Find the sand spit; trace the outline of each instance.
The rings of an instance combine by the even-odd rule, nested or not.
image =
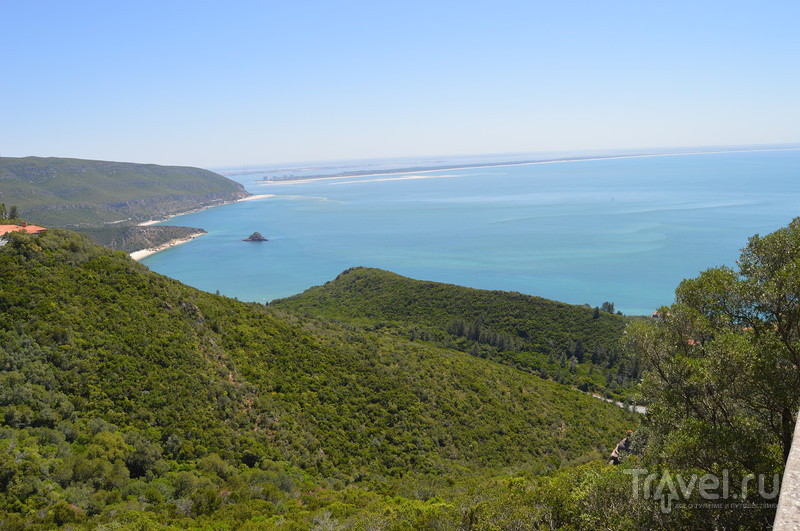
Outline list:
[[[167,216],[161,219],[151,220],[139,223],[138,226],[148,226],[163,222],[175,217],[193,213],[229,204],[240,202],[274,197],[275,194],[255,194],[234,201],[210,205],[203,207]]]
[[[197,232],[185,238],[175,239],[158,246],[142,250],[134,251],[128,255],[135,261],[139,261],[147,257],[174,246],[186,243],[202,235],[206,234],[206,232]]]
[[[390,179],[375,179],[358,181],[362,178],[375,177],[384,177],[394,175],[416,174],[447,171],[454,171],[470,169],[488,168],[492,169],[513,166],[523,166],[545,164],[553,164],[594,161],[658,157],[736,153],[766,152],[777,151],[796,151],[800,149],[795,147],[779,148],[741,149],[672,152],[590,156],[584,157],[569,157],[558,159],[535,161],[513,162],[504,162],[470,166],[444,167],[440,168],[420,170],[408,169],[401,169],[369,174],[310,177],[306,177],[295,179],[268,181],[260,181],[256,184],[269,186],[299,184],[323,180],[358,179],[350,182],[376,182]],[[424,178],[422,177],[414,176],[408,178]],[[447,175],[443,177],[455,177]],[[336,184],[346,184],[344,183],[332,183]]]

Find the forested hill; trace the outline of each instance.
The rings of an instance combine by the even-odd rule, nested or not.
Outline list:
[[[20,216],[37,225],[63,227],[99,226],[105,223],[125,223],[129,224],[161,218],[199,208],[233,201],[249,195],[240,184],[207,170],[197,168],[75,159],[27,157],[23,158],[0,157],[0,202],[18,207]]]
[[[470,471],[496,471],[523,466],[543,472],[590,453],[603,456],[631,420],[630,413],[574,390],[494,362],[390,334],[295,315],[254,303],[243,303],[197,290],[152,272],[120,253],[92,245],[83,235],[56,229],[37,236],[13,233],[0,254],[0,524],[92,522],[127,526],[146,517],[148,525],[202,516],[230,523],[247,516],[293,518],[342,498],[352,508],[365,506],[367,495],[341,488],[353,483],[368,491],[393,492],[392,481],[406,477],[453,481]]]
[[[369,326],[379,326],[410,338],[431,340],[438,344],[504,363],[588,391],[601,391],[618,398],[624,398],[639,379],[639,360],[626,358],[621,352],[620,339],[629,319],[600,309],[577,306],[513,292],[479,290],[455,285],[415,280],[378,269],[358,267],[345,271],[334,280],[295,296],[272,302],[273,306],[307,314]]]

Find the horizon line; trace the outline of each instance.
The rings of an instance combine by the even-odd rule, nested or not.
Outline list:
[[[428,166],[414,166],[400,167],[383,170],[359,170],[317,175],[299,175],[292,178],[278,179],[277,182],[284,182],[355,177],[364,177],[413,173],[426,173],[451,170],[500,167],[573,162],[624,159],[636,158],[739,153],[778,151],[800,151],[800,144],[782,145],[792,147],[779,147],[773,147],[758,147],[732,146],[728,149],[717,148],[716,150],[661,152],[645,151],[637,153],[621,153],[604,155],[600,154],[568,157],[549,158],[538,160],[504,161],[446,165],[434,167]],[[216,171],[222,175],[245,175],[257,173],[264,173],[274,169],[266,169]],[[261,182],[269,182],[273,179],[262,179]],[[490,155],[472,155],[476,156],[492,156]],[[466,157],[471,155],[462,155]]]

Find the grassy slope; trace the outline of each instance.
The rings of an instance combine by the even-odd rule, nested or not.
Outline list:
[[[382,270],[366,268],[352,268],[334,280],[293,297],[273,302],[273,306],[307,314],[365,325],[381,323],[404,335],[434,339],[437,343],[493,359],[586,389],[623,392],[635,383],[639,368],[619,354],[619,340],[628,320],[621,316],[518,293],[480,290],[447,284],[414,280]],[[569,360],[574,356],[579,363],[571,371]]]
[[[535,462],[547,468],[610,444],[626,422],[622,411],[578,392],[489,361],[378,332],[361,331],[320,320],[296,317],[254,304],[244,304],[196,290],[156,274],[116,253],[96,247],[74,233],[53,230],[37,238],[20,235],[0,249],[0,337],[3,355],[2,374],[30,391],[2,401],[12,426],[39,425],[52,426],[98,416],[125,429],[139,430],[175,460],[196,459],[214,450],[233,462],[285,459],[318,475],[346,478],[396,476],[415,470],[421,473]]]
[[[5,158],[0,158],[0,202],[19,207],[21,215],[33,223],[49,226],[69,226],[96,225],[123,220],[132,223],[166,216],[221,202],[228,202],[248,195],[241,185],[212,172],[197,168],[57,158]]]

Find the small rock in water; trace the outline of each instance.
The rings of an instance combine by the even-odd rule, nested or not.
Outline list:
[[[254,232],[254,233],[244,240],[242,241],[268,241],[268,239],[266,238],[258,232]]]

